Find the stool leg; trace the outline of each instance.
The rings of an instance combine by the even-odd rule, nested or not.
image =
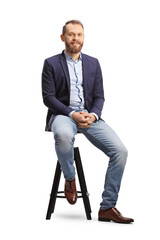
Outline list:
[[[77,170],[79,181],[81,189],[83,200],[85,208],[86,215],[88,220],[91,220],[91,208],[89,200],[87,188],[85,179],[83,169],[81,160],[80,156],[79,149],[77,146],[75,149],[74,147],[74,154],[75,162]]]
[[[49,203],[47,213],[46,218],[48,221],[51,217],[51,215],[54,211],[56,199],[56,197],[58,190],[60,180],[61,174],[61,169],[59,161],[57,161],[57,164],[54,178],[51,192]]]

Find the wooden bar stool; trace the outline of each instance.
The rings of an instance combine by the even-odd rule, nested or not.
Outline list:
[[[77,172],[81,191],[77,191],[78,196],[76,197],[79,198],[83,198],[83,200],[86,216],[88,220],[91,220],[91,208],[89,199],[89,195],[87,189],[84,173],[80,155],[79,149],[80,148],[76,147],[74,149],[74,158]],[[54,212],[56,200],[58,198],[65,198],[64,191],[58,191],[60,179],[61,177],[61,169],[59,161],[57,161],[57,164],[54,177],[52,188],[51,192],[50,197],[48,208],[46,218],[48,220],[51,218],[51,214]]]

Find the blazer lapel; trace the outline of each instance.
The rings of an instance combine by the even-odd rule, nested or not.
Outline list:
[[[70,81],[69,72],[66,60],[64,53],[64,50],[61,55],[60,60],[63,70],[64,71],[67,82],[68,88],[70,93]]]
[[[82,54],[82,62],[83,76],[83,81],[84,89],[84,93],[86,93],[87,86],[87,82],[88,76],[87,78],[88,69],[88,65],[87,60],[84,54]]]
[[[70,93],[70,79],[69,72],[66,60],[64,53],[64,51],[63,51],[60,57],[60,60],[62,67],[63,70],[66,78],[69,91]],[[87,68],[88,64],[87,60],[84,53],[83,55],[82,53],[82,66],[83,72],[83,76],[84,92],[87,88],[87,76],[88,70]]]

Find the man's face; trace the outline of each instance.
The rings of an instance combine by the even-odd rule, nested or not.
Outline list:
[[[84,36],[84,31],[81,25],[77,24],[68,24],[66,27],[66,31],[65,35],[61,35],[61,40],[65,42],[66,51],[69,53],[74,54],[80,53],[81,50],[83,46]]]

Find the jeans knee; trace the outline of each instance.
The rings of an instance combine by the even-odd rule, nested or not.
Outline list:
[[[119,154],[122,164],[125,165],[127,160],[128,155],[128,151],[125,146],[121,146],[123,147],[119,148]]]
[[[54,134],[55,142],[56,146],[62,149],[63,149],[63,151],[71,150],[69,149],[73,146],[75,138],[71,132],[67,131],[58,131]]]
[[[123,148],[121,150],[122,155],[127,159],[128,155],[128,151],[126,147],[124,145]]]
[[[128,152],[125,146],[123,145],[118,145],[113,152],[111,159],[111,161],[115,161],[119,164],[123,166],[125,165],[127,160]]]

